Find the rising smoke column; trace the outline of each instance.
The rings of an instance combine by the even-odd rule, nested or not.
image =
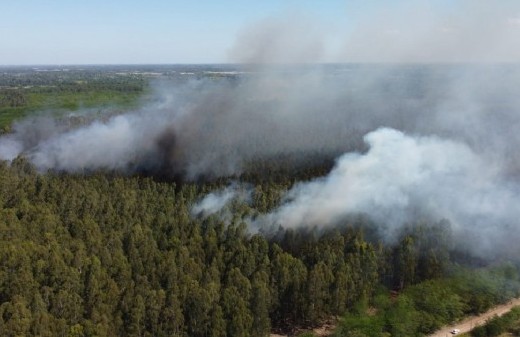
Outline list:
[[[517,181],[506,181],[500,168],[474,152],[465,144],[433,136],[427,137],[412,137],[394,129],[382,128],[367,134],[364,138],[370,149],[365,153],[347,153],[338,158],[336,165],[327,176],[296,185],[286,194],[282,205],[271,213],[262,216],[253,221],[253,227],[280,225],[287,228],[337,225],[353,214],[366,214],[380,226],[383,238],[393,238],[406,223],[447,219],[452,223],[456,237],[463,242],[470,234],[476,252],[483,255],[516,247],[516,238],[520,237],[520,210],[518,206],[519,186]],[[501,241],[501,247],[494,246]]]

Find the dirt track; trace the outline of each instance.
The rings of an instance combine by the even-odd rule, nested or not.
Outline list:
[[[506,304],[497,306],[486,312],[478,316],[471,316],[466,318],[458,323],[457,323],[444,327],[433,334],[432,334],[427,337],[441,337],[452,336],[450,331],[454,329],[459,329],[461,333],[469,332],[475,327],[481,325],[485,323],[487,319],[491,318],[496,315],[500,316],[508,312],[515,306],[520,306],[520,297],[511,301]]]

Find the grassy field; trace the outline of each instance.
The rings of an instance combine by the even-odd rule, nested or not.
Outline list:
[[[148,78],[142,74],[118,69],[93,67],[89,68],[59,69],[55,71],[40,71],[27,67],[25,68],[0,68],[0,130],[7,131],[12,122],[32,114],[43,113],[58,116],[64,113],[87,109],[125,109],[137,106],[140,98],[148,89]]]
[[[0,104],[0,128],[5,130],[16,120],[38,112],[44,112],[51,113],[58,116],[62,113],[66,112],[97,108],[101,109],[112,108],[131,108],[137,106],[139,99],[143,93],[141,92],[123,92],[116,90],[87,90],[89,91],[75,92],[58,91],[48,92],[31,92],[29,91],[24,93],[24,102],[18,106],[9,106],[6,104]]]
[[[117,110],[134,108],[139,105],[143,97],[150,93],[150,89],[152,81],[172,80],[176,83],[182,83],[193,78],[206,78],[216,80],[234,78],[235,75],[224,74],[217,71],[229,71],[235,69],[223,66],[178,65],[160,65],[136,66],[128,65],[94,66],[83,65],[73,66],[9,67],[0,65],[0,131],[7,132],[13,121],[40,112],[59,116],[64,113],[86,109],[113,109]],[[187,77],[182,74],[197,74]]]

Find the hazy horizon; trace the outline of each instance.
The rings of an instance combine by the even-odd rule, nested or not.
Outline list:
[[[419,62],[330,62],[308,63],[240,63],[233,62],[209,63],[117,63],[63,63],[21,64],[0,64],[0,68],[16,68],[59,67],[121,67],[125,66],[130,67],[150,67],[154,66],[161,67],[168,67],[209,66],[213,67],[217,66],[228,67],[257,67],[263,69],[286,67],[297,67],[301,66],[306,67],[335,66],[382,66],[387,67],[398,66],[511,66],[520,65],[520,59],[519,61],[501,62]]]

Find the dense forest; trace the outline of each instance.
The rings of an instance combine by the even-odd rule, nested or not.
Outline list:
[[[5,162],[0,165],[0,330],[4,336],[266,336],[272,330],[288,332],[295,327],[312,327],[327,318],[349,312],[340,325],[338,336],[374,336],[387,332],[392,336],[408,336],[430,332],[442,325],[468,313],[481,311],[518,293],[518,271],[513,265],[496,266],[492,271],[469,271],[457,265],[449,254],[463,258],[452,249],[449,223],[417,224],[408,227],[395,244],[383,244],[373,233],[370,222],[362,216],[352,218],[341,226],[328,230],[285,230],[281,228],[261,234],[250,234],[239,215],[266,210],[278,203],[280,193],[293,183],[290,179],[270,181],[251,174],[249,183],[257,185],[251,204],[236,202],[232,207],[237,220],[228,225],[217,217],[198,218],[191,215],[191,206],[209,191],[220,187],[224,182],[197,184],[158,182],[149,177],[123,177],[107,172],[85,175],[74,175],[54,173],[38,174],[26,160],[19,158],[10,165]],[[385,315],[366,315],[368,308],[375,308]]]
[[[0,336],[97,337],[111,336],[150,337],[267,336],[273,332],[291,335],[312,336],[311,329],[327,321],[335,321],[337,337],[424,336],[466,315],[479,313],[520,294],[520,267],[517,261],[502,260],[496,256],[487,260],[457,246],[450,222],[417,219],[405,225],[391,238],[385,237],[367,213],[351,214],[332,226],[308,226],[285,228],[283,223],[252,229],[249,220],[274,210],[284,202],[283,196],[296,184],[325,176],[334,165],[335,153],[315,150],[302,153],[281,153],[258,160],[247,161],[239,174],[217,178],[200,176],[193,180],[144,170],[132,172],[97,169],[68,173],[58,170],[40,171],[22,154],[12,161],[0,161]],[[78,110],[86,117],[85,110],[115,108],[101,113],[101,118],[134,106],[148,94],[152,80],[159,76],[173,82],[195,77],[234,81],[236,74],[225,68],[183,66],[172,69],[160,66],[140,67],[123,66],[108,68],[34,69],[0,68],[0,125],[7,134],[14,120],[44,110],[70,124],[70,117],[62,115]],[[251,193],[250,198],[231,200],[220,214],[197,213],[192,210],[210,193],[221,190],[231,185],[245,186]],[[519,312],[475,331],[475,336],[493,335],[490,331],[514,331]]]

